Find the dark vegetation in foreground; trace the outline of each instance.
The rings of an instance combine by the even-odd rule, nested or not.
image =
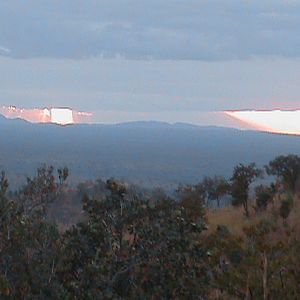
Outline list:
[[[26,185],[17,192],[11,192],[4,171],[0,179],[0,299],[296,299],[300,298],[300,259],[298,185],[300,170],[300,157],[293,155],[276,157],[262,170],[254,164],[236,166],[229,180],[219,177],[205,178],[201,183],[191,186],[180,186],[177,191],[177,198],[173,199],[159,190],[145,194],[135,187],[111,179],[105,182],[81,183],[76,190],[67,187],[68,168],[59,169],[57,175],[52,167],[40,167],[35,178],[28,178]],[[256,185],[255,195],[251,196],[251,187],[256,179],[270,174],[275,181],[268,186]],[[232,198],[232,206],[228,208],[217,208],[225,196]],[[216,209],[212,210],[207,208],[213,201]]]

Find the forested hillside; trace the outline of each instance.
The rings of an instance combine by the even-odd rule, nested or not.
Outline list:
[[[42,166],[33,177],[28,177],[25,185],[15,191],[11,190],[5,172],[0,173],[0,293],[1,299],[229,299],[298,299],[300,295],[299,277],[300,273],[300,244],[299,199],[300,157],[295,155],[274,157],[264,168],[260,168],[254,163],[236,165],[228,178],[218,176],[206,177],[195,185],[179,185],[174,199],[158,188],[150,193],[131,185],[112,179],[81,183],[75,189],[68,186],[69,170],[66,166],[57,170],[52,167]],[[256,186],[253,198],[249,192],[251,186],[261,177],[270,177],[270,184]],[[226,196],[230,198],[232,204],[225,208],[219,207],[220,199]],[[216,202],[215,209],[209,209],[211,202]]]
[[[159,186],[169,189],[174,189],[179,183],[192,184],[197,182],[205,176],[219,175],[229,177],[233,167],[239,163],[248,163],[255,161],[260,167],[278,155],[291,153],[300,154],[300,138],[296,136],[270,134],[252,131],[242,131],[228,128],[208,127],[201,127],[184,124],[174,124],[151,122],[143,122],[114,125],[82,125],[60,126],[49,124],[31,124],[21,120],[8,120],[2,117],[0,136],[0,167],[7,171],[11,186],[15,187],[24,182],[28,174],[33,175],[36,168],[45,163],[56,166],[67,165],[70,170],[70,183],[77,183],[88,179],[116,177],[148,187]]]

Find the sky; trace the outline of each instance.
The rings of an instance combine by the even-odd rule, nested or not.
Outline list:
[[[92,111],[96,122],[111,122],[150,119],[164,120],[172,122],[181,121],[203,124],[230,124],[229,118],[215,113],[224,110],[298,109],[300,104],[300,1],[286,0],[208,0],[166,0],[162,1],[128,0],[111,1],[91,0],[45,0],[1,1],[0,8],[0,104],[29,108],[36,107],[68,106],[77,110]]]

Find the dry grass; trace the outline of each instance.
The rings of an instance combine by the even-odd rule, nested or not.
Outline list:
[[[256,213],[254,209],[252,209],[249,218],[245,217],[243,207],[232,207],[232,206],[216,210],[210,210],[207,212],[207,216],[209,227],[208,233],[215,231],[218,225],[226,225],[230,231],[232,233],[236,235],[243,235],[243,228],[256,223],[263,219],[271,217],[274,213],[274,210],[278,212],[280,204],[279,200],[275,206],[270,205],[266,211],[261,213]],[[294,201],[294,205],[289,217],[288,218],[286,223],[293,227],[300,233],[300,197],[295,197]],[[278,222],[282,223],[282,218],[278,217]]]
[[[255,214],[252,211],[250,218],[245,217],[244,212],[242,208],[230,207],[220,209],[216,210],[209,210],[207,214],[208,221],[209,227],[208,233],[215,231],[218,225],[223,225],[227,226],[231,233],[238,235],[243,235],[243,228],[249,225],[257,222],[262,219],[262,215]]]

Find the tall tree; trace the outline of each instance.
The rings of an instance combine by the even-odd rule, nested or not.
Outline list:
[[[27,184],[19,192],[15,201],[7,196],[8,182],[3,172],[0,179],[1,192],[0,193],[0,227],[1,231],[0,238],[0,299],[59,299],[58,293],[60,288],[56,285],[55,272],[58,255],[59,239],[59,233],[55,224],[49,222],[44,216],[44,207],[42,199],[49,199],[45,195],[53,192],[49,185],[52,186],[52,180],[43,183],[43,179],[48,179],[52,178],[48,172],[40,171],[38,178],[28,180]],[[25,209],[33,207],[35,208],[32,210]]]
[[[251,184],[257,177],[261,176],[262,171],[256,167],[255,163],[250,163],[252,164],[246,165],[240,164],[234,168],[233,174],[231,180],[231,193],[233,200],[232,204],[237,206],[242,205],[244,208],[246,217],[249,217],[249,188]]]
[[[220,207],[220,201],[221,197],[225,196],[230,190],[230,186],[226,179],[220,176],[215,176],[213,177],[205,177],[202,183],[203,188],[205,192],[208,202],[213,201],[217,201],[217,206]]]
[[[272,175],[277,177],[279,181],[283,184],[284,188],[288,189],[292,192],[295,193],[297,186],[298,181],[300,178],[300,157],[296,155],[290,155],[284,156],[282,155],[277,157],[273,160],[269,162],[269,163],[265,168],[268,175]]]
[[[114,180],[108,180],[106,186],[109,192],[103,199],[84,197],[83,202],[83,207],[87,217],[85,221],[71,228],[64,236],[60,266],[58,270],[59,277],[67,294],[68,299],[174,299],[199,299],[206,298],[206,291],[208,287],[204,279],[208,277],[203,264],[203,253],[199,242],[200,234],[204,227],[203,214],[199,215],[197,220],[194,219],[195,215],[188,205],[187,200],[177,201],[167,198],[160,199],[155,202],[140,198],[128,193],[128,187]]]
[[[273,202],[273,199],[275,195],[275,192],[273,188],[272,187],[274,186],[268,186],[260,185],[255,189],[256,201],[256,211],[262,211],[266,209],[269,203]]]

